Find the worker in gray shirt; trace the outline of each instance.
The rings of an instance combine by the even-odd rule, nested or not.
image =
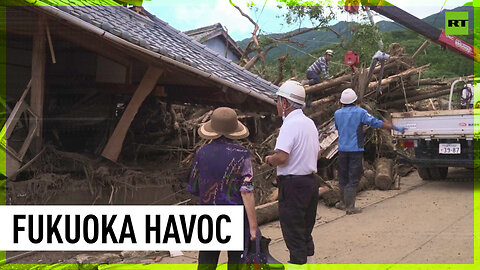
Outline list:
[[[323,80],[328,80],[328,64],[333,54],[333,50],[326,50],[324,56],[319,58],[307,69],[307,73],[306,74],[308,81],[308,85],[312,85],[320,83],[322,79],[320,76],[321,73]]]

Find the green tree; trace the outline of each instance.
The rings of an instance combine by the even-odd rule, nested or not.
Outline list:
[[[378,26],[367,23],[361,23],[359,24],[355,24],[352,28],[353,33],[352,37],[346,46],[348,50],[354,51],[358,54],[360,59],[360,63],[364,64],[369,67],[371,60],[372,56],[379,50],[383,49],[379,47],[378,42],[382,38],[379,31]]]
[[[331,7],[324,7],[321,2],[302,6],[297,1],[285,0],[276,0],[279,4],[279,8],[287,8],[288,12],[284,16],[286,24],[296,24],[300,28],[305,19],[309,19],[314,26],[309,28],[289,33],[282,36],[258,35],[261,31],[258,24],[246,14],[237,6],[231,0],[230,3],[239,11],[241,15],[245,17],[253,24],[254,28],[252,35],[252,40],[248,43],[240,60],[240,64],[247,70],[254,68],[260,75],[265,76],[274,72],[274,68],[267,68],[265,58],[267,53],[272,49],[278,46],[279,43],[289,43],[301,46],[304,45],[291,39],[292,37],[323,28],[327,28],[328,23],[336,17]],[[288,64],[287,55],[278,58],[278,65],[283,65]],[[283,74],[279,73],[274,82],[278,82],[282,80]],[[254,2],[250,2],[249,5],[250,8],[256,9]],[[256,65],[259,60],[262,66]],[[279,66],[276,70],[283,70]]]

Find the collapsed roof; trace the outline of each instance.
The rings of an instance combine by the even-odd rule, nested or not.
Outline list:
[[[132,53],[129,57],[133,57],[166,67],[167,72],[160,78],[158,85],[165,86],[165,94],[168,99],[175,101],[194,103],[231,106],[256,111],[272,111],[274,107],[274,95],[278,87],[248,71],[210,49],[153,15],[143,16],[123,6],[119,6],[111,0],[96,1],[88,0],[81,1],[86,6],[68,6],[78,4],[79,1],[61,0],[44,0],[34,2],[38,7],[34,11],[47,14],[49,18],[55,18],[57,22],[68,25],[97,38],[104,39],[111,45],[125,52]],[[106,6],[93,6],[100,4]]]

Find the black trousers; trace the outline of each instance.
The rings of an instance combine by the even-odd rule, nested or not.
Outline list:
[[[198,266],[197,270],[212,270],[216,269],[218,262],[219,256],[221,251],[199,251]],[[232,270],[241,269],[242,264],[242,257],[243,251],[228,251],[228,270]],[[244,238],[245,242],[250,241],[250,232],[248,218],[244,208]]]
[[[214,270],[216,269],[220,253],[220,251],[200,251],[198,261],[198,270]],[[239,265],[241,262],[241,256],[243,253],[243,251],[228,251],[228,270],[232,270],[239,269]]]
[[[314,174],[303,176],[295,176],[279,177],[279,216],[283,237],[290,252],[290,263],[295,264],[305,264],[308,256],[314,255],[314,242],[311,234],[315,223],[317,207],[319,198],[318,192],[319,184],[319,180]]]
[[[362,158],[363,160],[363,152],[345,152],[339,151],[337,161],[338,170],[339,184],[346,189],[356,190],[358,184],[363,171]]]
[[[320,83],[322,80],[318,74],[313,71],[307,71],[306,76],[309,81],[309,85],[312,85]]]

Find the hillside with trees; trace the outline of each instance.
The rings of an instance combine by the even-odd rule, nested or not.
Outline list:
[[[288,53],[290,57],[286,58],[283,64],[284,78],[296,77],[300,80],[305,78],[305,72],[309,65],[322,55],[326,49],[333,49],[335,53],[330,65],[330,76],[348,68],[344,63],[343,57],[349,49],[359,54],[362,65],[368,66],[374,53],[379,49],[377,42],[381,38],[384,44],[383,48],[384,52],[391,43],[398,43],[403,46],[408,54],[413,55],[427,38],[394,22],[382,21],[373,26],[368,24],[362,24],[350,22],[340,22],[331,27],[344,38],[343,45],[336,34],[329,30],[313,31],[294,37],[295,41],[302,43],[305,47],[289,44],[280,44],[269,52],[266,57],[267,65],[263,75],[268,79],[274,78],[278,67],[277,58]],[[417,56],[415,60],[418,66],[430,63],[430,68],[424,73],[420,75],[424,78],[453,77],[470,75],[474,73],[474,66],[472,61],[452,51],[444,49],[438,44],[431,42],[422,53]],[[452,10],[445,10],[422,19],[426,22],[439,28],[444,28],[444,11],[468,11],[472,13],[469,17],[473,19],[473,9],[466,7],[459,7]],[[473,23],[469,24],[470,32],[469,36],[460,36],[463,40],[474,45]],[[239,41],[239,45],[244,45],[248,40]]]

